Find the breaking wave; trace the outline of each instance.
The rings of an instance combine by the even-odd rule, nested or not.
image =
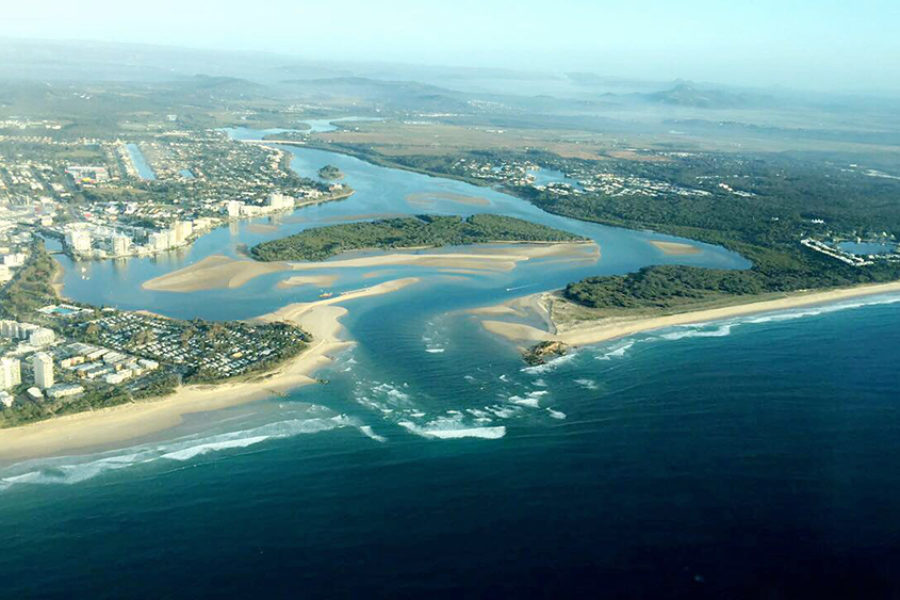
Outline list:
[[[876,296],[833,303],[744,316],[717,321],[701,322],[671,327],[642,338],[630,338],[616,344],[607,346],[594,358],[601,360],[623,357],[635,344],[647,342],[664,341],[675,341],[691,338],[712,338],[731,336],[735,328],[746,325],[773,323],[788,321],[859,308],[900,303],[900,296],[895,295]],[[556,361],[552,361],[546,364],[537,368],[549,366]]]
[[[578,354],[574,352],[559,357],[549,361],[544,364],[521,368],[521,372],[532,374],[541,374],[554,371],[558,367],[575,359]]]
[[[410,421],[401,421],[397,423],[414,434],[425,438],[446,439],[476,438],[487,439],[499,439],[504,437],[506,433],[506,426],[478,427],[464,427],[459,420],[448,418],[439,418],[422,425],[418,425]]]
[[[544,390],[534,391],[528,393],[523,396],[516,395],[509,397],[509,401],[517,405],[535,408],[539,408],[539,403],[541,398],[549,393],[548,391]]]
[[[63,484],[70,485],[86,481],[104,473],[162,461],[184,462],[206,454],[249,447],[269,440],[286,438],[347,427],[356,427],[371,437],[357,420],[343,415],[331,417],[293,419],[267,424],[244,430],[213,435],[204,437],[192,436],[161,443],[148,444],[128,449],[128,453],[119,454],[107,453],[84,456],[72,456],[21,463],[10,468],[11,473],[0,478],[0,492],[20,484],[45,485]]]

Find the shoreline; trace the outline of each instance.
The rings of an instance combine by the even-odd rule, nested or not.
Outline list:
[[[849,299],[881,294],[900,293],[900,281],[881,284],[865,284],[848,288],[840,288],[821,291],[801,292],[769,300],[757,300],[744,303],[656,316],[615,317],[566,323],[560,323],[552,320],[552,313],[544,304],[550,293],[533,294],[495,307],[487,307],[469,312],[473,314],[521,314],[511,306],[515,302],[521,304],[526,299],[531,299],[532,304],[542,306],[546,314],[534,313],[548,319],[552,325],[544,329],[520,322],[516,322],[482,319],[482,326],[490,332],[514,342],[525,342],[558,341],[574,347],[602,343],[638,333],[682,325],[696,324],[761,313],[818,305],[825,305]]]
[[[347,300],[389,293],[418,282],[418,278],[405,278],[386,282],[316,302],[293,304],[249,320],[286,321],[301,327],[313,336],[313,340],[303,352],[268,372],[255,375],[241,381],[185,386],[170,395],[92,411],[87,411],[0,430],[0,462],[9,464],[29,459],[43,458],[107,447],[137,439],[166,430],[181,424],[186,415],[223,409],[283,394],[316,381],[312,376],[317,370],[333,361],[333,355],[350,347],[356,343],[340,336],[343,327],[339,320],[349,312],[346,308],[334,305]]]

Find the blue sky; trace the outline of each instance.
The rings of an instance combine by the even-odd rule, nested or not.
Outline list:
[[[51,0],[31,1],[9,0],[0,17],[0,35],[12,37],[122,41],[196,47],[275,51],[311,59],[378,60],[423,64],[496,66],[549,70],[587,70],[606,75],[658,79],[681,78],[741,84],[855,91],[900,89],[900,0],[778,0],[735,1],[689,0],[678,1],[536,0],[392,0],[350,0],[180,1],[124,2],[120,0]]]

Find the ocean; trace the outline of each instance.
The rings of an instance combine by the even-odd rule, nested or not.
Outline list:
[[[601,242],[602,259],[595,265],[526,264],[511,272],[458,279],[412,267],[393,269],[384,279],[419,274],[423,282],[392,294],[350,301],[344,324],[356,344],[318,374],[329,383],[301,388],[288,395],[187,418],[181,426],[120,447],[10,465],[0,470],[0,598],[400,597],[508,597],[697,598],[888,597],[900,593],[898,384],[899,296],[878,297],[668,329],[585,348],[541,367],[525,367],[513,345],[489,335],[465,309],[560,285],[581,272],[624,272],[652,262],[674,261],[740,267],[743,259],[711,246],[690,257],[664,257],[645,242],[665,237],[547,218],[546,222],[585,232]],[[243,226],[210,234],[184,255],[119,265],[93,263],[85,273],[68,264],[65,292],[79,299],[135,307],[142,299],[140,282],[213,253],[231,253],[236,244],[309,226],[308,219],[277,223],[279,232],[255,233]],[[235,290],[186,294],[146,293],[144,307],[176,316],[243,318],[304,297],[303,289],[274,292],[279,273]],[[345,157],[327,157],[359,191],[348,203],[314,208],[319,224],[337,216],[401,207],[400,192],[369,193],[366,168]],[[538,215],[495,192],[481,190],[497,211]],[[318,168],[323,157],[298,150],[299,167]],[[391,174],[411,189],[423,184],[416,174]],[[350,272],[339,286],[356,287],[366,274]],[[471,196],[473,191],[437,179],[434,185]]]

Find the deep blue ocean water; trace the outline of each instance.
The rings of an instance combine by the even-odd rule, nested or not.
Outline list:
[[[0,598],[444,597],[761,598],[889,597],[900,593],[900,412],[897,408],[900,297],[882,297],[662,330],[587,348],[540,368],[525,368],[514,346],[489,335],[466,309],[553,287],[589,272],[621,272],[662,260],[739,267],[742,260],[711,246],[695,257],[665,258],[645,242],[655,234],[603,228],[547,216],[545,222],[587,233],[601,244],[603,259],[591,265],[536,261],[509,272],[463,278],[414,268],[397,268],[371,279],[350,271],[338,285],[348,288],[414,273],[424,281],[394,294],[351,301],[344,325],[357,344],[319,374],[330,381],[277,398],[190,417],[179,427],[120,447],[5,466],[0,472]],[[210,254],[335,218],[378,211],[422,210],[404,202],[404,192],[434,185],[439,191],[474,194],[463,184],[381,171],[349,159],[299,150],[294,165],[306,170],[337,162],[359,193],[348,201],[301,211],[263,234],[245,224],[211,233],[186,253],[150,260],[68,266],[66,293],[82,300],[146,307],[177,316],[244,318],[318,293],[301,289],[275,292],[279,273],[235,290],[174,294],[141,292],[139,283]],[[534,210],[491,190],[477,190],[491,201],[487,209],[545,219]],[[435,211],[476,211],[436,199]]]
[[[67,484],[13,485],[0,496],[0,565],[6,597],[425,597],[840,597],[886,597],[900,589],[897,536],[900,529],[900,452],[897,353],[900,331],[896,304],[881,304],[782,320],[686,328],[579,351],[574,359],[527,373],[515,359],[499,354],[475,383],[487,404],[494,393],[546,391],[540,403],[566,414],[566,419],[545,418],[539,409],[508,419],[504,438],[443,440],[408,435],[397,425],[369,420],[383,443],[362,434],[355,425],[268,438],[242,447],[156,459]],[[299,403],[313,401],[357,419],[341,392],[325,387],[302,390],[288,401],[270,402],[269,410],[313,420]],[[261,407],[222,411],[249,430]],[[401,389],[410,369],[397,364],[381,377]],[[424,406],[438,399],[420,399],[410,392],[410,402]]]

